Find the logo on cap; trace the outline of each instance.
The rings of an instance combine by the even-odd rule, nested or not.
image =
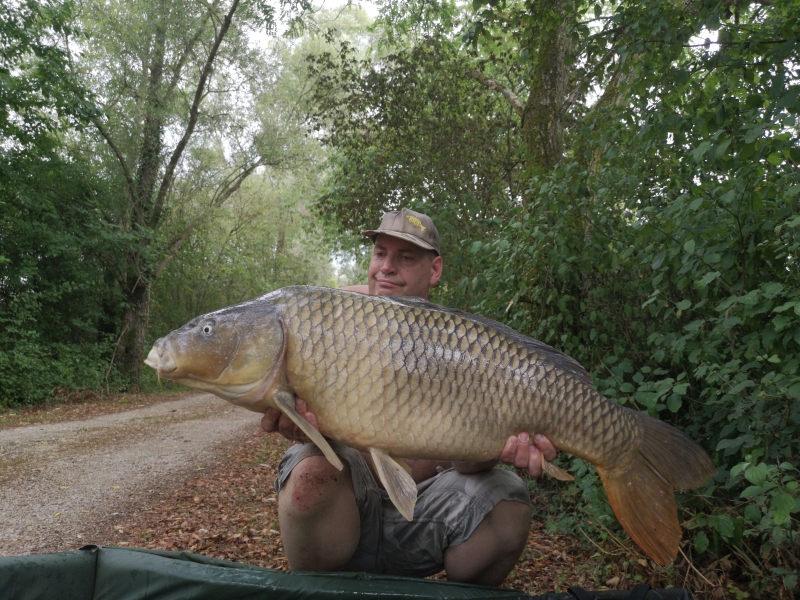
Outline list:
[[[416,217],[412,215],[406,215],[406,217],[411,224],[419,228],[420,230],[424,232],[425,228],[422,224],[420,220]]]

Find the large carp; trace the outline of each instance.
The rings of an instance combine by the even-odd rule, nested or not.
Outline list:
[[[672,489],[701,486],[717,469],[699,445],[670,425],[610,402],[593,389],[590,376],[574,359],[490,319],[449,309],[421,299],[405,297],[377,297],[327,288],[287,287],[251,301],[203,315],[157,341],[145,362],[161,376],[210,393],[259,413],[273,406],[291,418],[340,470],[343,466],[323,435],[372,454],[379,478],[403,516],[412,519],[417,489],[399,457],[479,462],[497,458],[508,436],[524,431],[545,434],[557,448],[590,461],[600,474],[611,505],[620,523],[651,558],[663,566],[676,556],[681,533]],[[319,433],[294,410],[295,396],[304,399],[318,418]]]

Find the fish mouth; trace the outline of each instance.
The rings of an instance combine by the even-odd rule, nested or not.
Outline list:
[[[171,355],[167,350],[166,352],[158,345],[154,345],[144,362],[149,366],[157,371],[159,376],[166,375],[176,371],[177,366]]]

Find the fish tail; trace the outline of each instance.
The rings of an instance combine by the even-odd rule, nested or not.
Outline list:
[[[668,424],[638,413],[636,418],[643,427],[642,444],[631,461],[624,467],[607,467],[597,466],[612,508],[619,522],[646,554],[660,565],[666,565],[677,556],[681,533],[673,490],[702,486],[715,472],[716,468],[704,450],[687,436]]]

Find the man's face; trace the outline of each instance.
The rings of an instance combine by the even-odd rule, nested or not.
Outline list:
[[[427,299],[429,290],[440,279],[442,270],[442,260],[440,256],[431,259],[428,251],[406,240],[383,234],[377,234],[368,271],[369,294],[381,296],[418,296]]]

